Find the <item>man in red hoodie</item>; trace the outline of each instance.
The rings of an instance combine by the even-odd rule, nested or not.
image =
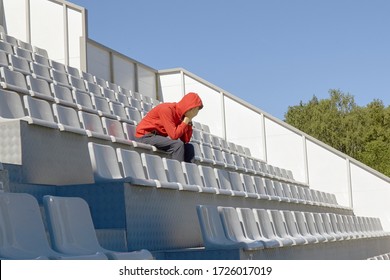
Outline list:
[[[168,152],[175,160],[190,162],[194,159],[194,148],[189,142],[192,136],[192,119],[198,114],[199,110],[203,108],[203,104],[198,94],[191,92],[183,97],[179,102],[167,103],[163,103],[158,105],[154,108],[141,120],[136,129],[136,135],[137,141],[148,144],[150,144],[161,150]]]

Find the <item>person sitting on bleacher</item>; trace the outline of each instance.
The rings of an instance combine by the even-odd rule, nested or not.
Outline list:
[[[181,161],[192,162],[194,155],[194,147],[189,142],[192,136],[192,120],[204,106],[201,99],[196,93],[190,92],[183,97],[179,102],[165,103],[161,103],[154,108],[141,120],[136,129],[136,135],[137,141],[152,145],[161,150],[165,151],[173,157],[171,158]]]

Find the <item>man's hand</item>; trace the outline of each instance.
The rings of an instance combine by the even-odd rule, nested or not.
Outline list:
[[[186,112],[185,113],[184,115],[185,117],[183,121],[184,123],[189,124],[192,120],[198,113],[199,111],[199,107],[194,107],[196,108],[191,109]]]
[[[194,107],[196,108],[193,108],[187,111],[184,115],[186,117],[190,119],[190,121],[197,115],[199,111],[199,107]]]

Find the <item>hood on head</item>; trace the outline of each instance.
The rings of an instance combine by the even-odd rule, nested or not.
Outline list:
[[[187,94],[176,104],[177,111],[180,117],[182,117],[187,111],[196,107],[200,107],[201,110],[203,108],[203,104],[201,99],[197,93],[191,92]]]

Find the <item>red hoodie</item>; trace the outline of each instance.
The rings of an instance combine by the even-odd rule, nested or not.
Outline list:
[[[136,131],[136,137],[142,137],[142,136],[155,131],[162,136],[169,136],[172,140],[180,139],[185,143],[189,142],[192,136],[192,127],[183,122],[184,114],[189,110],[196,107],[203,107],[202,101],[197,93],[190,92],[183,97],[179,102],[167,103],[163,103],[158,105],[150,111],[148,113],[140,122],[137,126]]]

